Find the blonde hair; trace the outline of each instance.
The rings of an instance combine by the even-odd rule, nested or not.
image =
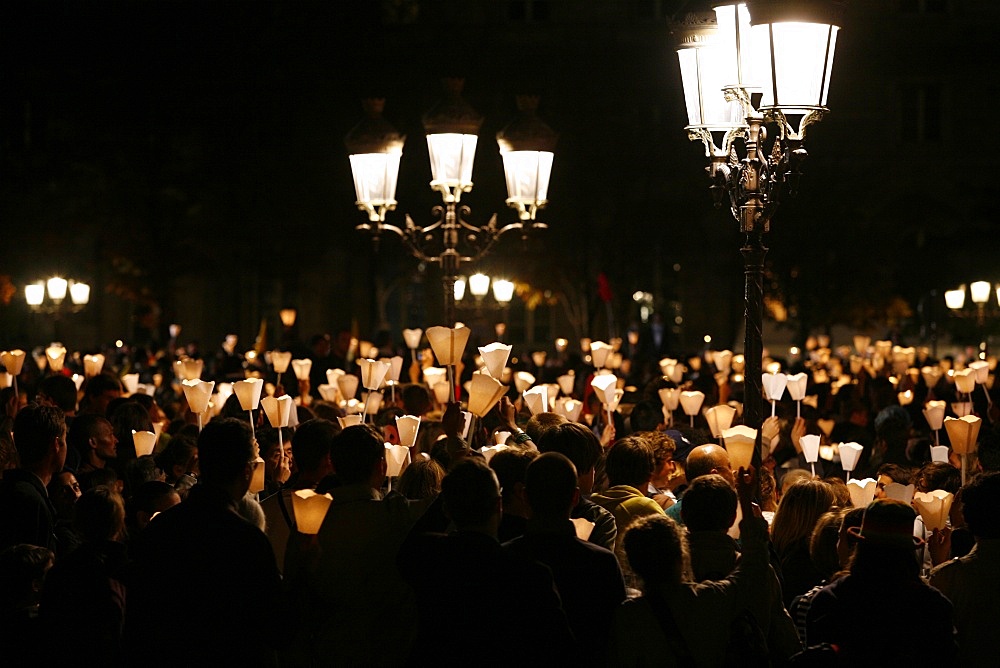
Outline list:
[[[835,496],[830,484],[817,480],[803,480],[792,485],[782,497],[775,514],[771,529],[771,536],[775,549],[780,556],[793,544],[802,539],[809,539],[820,517],[831,509],[835,501]]]

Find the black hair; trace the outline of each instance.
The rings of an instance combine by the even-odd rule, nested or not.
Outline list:
[[[14,444],[22,467],[29,467],[40,463],[45,459],[54,440],[63,437],[66,428],[64,415],[60,408],[31,404],[18,412],[14,420],[13,429]]]
[[[332,440],[330,451],[332,466],[339,482],[346,485],[365,482],[370,479],[378,462],[384,459],[385,453],[384,441],[379,433],[367,424],[349,426]]]
[[[574,422],[567,422],[555,426],[545,431],[536,443],[540,453],[557,452],[569,458],[580,475],[594,468],[601,454],[602,450],[600,443],[595,434],[582,424]]]
[[[568,517],[577,488],[577,472],[571,461],[562,454],[551,452],[540,455],[528,465],[525,477],[526,496],[533,514],[539,516]]]
[[[77,388],[75,382],[69,378],[61,374],[53,374],[41,380],[38,386],[38,395],[43,394],[54,402],[57,407],[64,412],[68,412],[75,411],[77,407]]]
[[[441,494],[446,511],[458,529],[466,527],[484,524],[494,517],[497,511],[497,502],[499,498],[499,485],[495,474],[484,462],[476,458],[464,458],[452,467],[442,481],[442,489]]]
[[[652,447],[642,438],[631,436],[617,440],[608,451],[605,466],[610,486],[625,485],[635,487],[643,491],[646,484],[654,472],[654,455]]]
[[[1000,505],[1000,472],[993,471],[980,474],[973,478],[961,491],[964,517],[971,531],[976,538],[991,539],[1000,538],[1000,514],[996,513]]]
[[[223,418],[210,421],[203,429],[198,438],[198,447],[201,481],[209,484],[224,485],[234,482],[242,476],[247,466],[254,458],[253,437],[250,426],[246,423],[233,418]]]
[[[691,481],[684,495],[681,507],[681,514],[685,524],[690,531],[719,531],[724,532],[730,527],[736,516],[737,495],[731,484],[718,474],[710,474],[701,476]]]
[[[296,430],[292,440],[292,454],[298,468],[305,471],[314,471],[318,469],[324,457],[330,455],[333,440],[341,430],[339,424],[325,419],[317,418],[302,423]]]

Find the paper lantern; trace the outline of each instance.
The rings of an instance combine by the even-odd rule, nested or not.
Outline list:
[[[713,359],[714,363],[719,372],[727,374],[730,372],[733,358],[733,353],[728,350],[714,352]]]
[[[249,378],[249,379],[238,381],[232,384],[232,388],[238,399],[242,410],[247,411],[251,411],[257,409],[260,403],[263,389],[263,380],[258,378]]]
[[[84,365],[84,373],[86,377],[91,377],[99,375],[102,371],[105,360],[105,356],[101,354],[96,354],[92,355],[84,355],[83,359]]]
[[[377,390],[382,384],[390,368],[390,364],[386,362],[371,359],[363,358],[358,360],[361,373],[361,383],[363,387],[369,390]]]
[[[438,363],[442,365],[455,365],[460,363],[471,332],[471,330],[463,326],[452,328],[437,326],[428,329],[426,334]]]
[[[829,437],[833,430],[836,424],[835,420],[822,418],[817,420],[817,423],[823,433],[828,437]]]
[[[408,348],[415,351],[420,345],[421,339],[423,335],[423,330],[418,328],[414,329],[403,329],[403,338]]]
[[[342,429],[345,429],[352,426],[360,425],[362,417],[360,414],[353,414],[342,417],[338,417],[338,421]]]
[[[967,415],[960,418],[945,418],[944,423],[953,450],[960,455],[966,455],[975,451],[979,432],[981,427],[982,421],[978,416]]]
[[[7,372],[14,376],[20,375],[26,355],[25,351],[18,349],[10,351],[5,351],[0,354],[0,360]]]
[[[509,448],[510,446],[503,444],[498,444],[493,446],[485,446],[480,449],[480,451],[484,458],[487,465],[496,454]]]
[[[731,467],[735,472],[741,468],[748,469],[751,463],[754,450],[756,446],[757,430],[745,425],[739,425],[722,431],[722,436],[725,447],[729,454]]]
[[[297,532],[311,536],[317,534],[324,520],[329,507],[332,502],[332,496],[328,494],[317,494],[313,489],[302,489],[292,492],[292,503]]]
[[[66,349],[64,346],[57,344],[51,344],[45,351],[45,356],[50,370],[54,373],[56,373],[62,370],[66,353]]]
[[[856,508],[866,508],[874,499],[875,494],[877,490],[877,481],[872,478],[867,478],[863,479],[853,479],[847,482],[847,484],[852,504]]]
[[[357,376],[345,373],[337,378],[337,385],[341,395],[346,400],[354,399],[356,396],[359,384],[359,380]]]
[[[533,416],[548,411],[548,388],[544,385],[539,385],[523,392],[524,400]]]
[[[913,402],[914,394],[912,390],[906,390],[897,394],[897,398],[900,405],[903,406],[909,405]]]
[[[786,376],[786,385],[791,399],[795,401],[802,401],[807,390],[808,378],[807,374],[803,373],[794,374]]]
[[[252,494],[257,494],[265,489],[265,462],[259,455],[254,461],[254,466],[248,491]]]
[[[930,446],[931,458],[932,462],[948,463],[949,459],[949,450],[948,446],[939,445],[937,446]]]
[[[188,404],[191,411],[196,414],[203,414],[207,410],[210,399],[215,386],[214,381],[203,381],[195,379],[191,380],[184,380],[181,384]]]
[[[338,387],[338,379],[347,373],[343,369],[335,368],[333,369],[327,369],[325,373],[327,379],[327,383],[333,386]]]
[[[288,351],[272,351],[270,357],[273,369],[276,374],[283,374],[287,372],[288,367],[292,360],[292,352]]]
[[[679,404],[681,390],[678,388],[662,388],[658,390],[659,397],[665,408],[671,411],[676,410]]]
[[[986,384],[989,376],[989,362],[982,360],[977,360],[970,363],[968,367],[973,373],[975,379],[975,383],[982,385]]]
[[[865,355],[871,343],[871,338],[863,335],[854,335],[853,340],[855,349],[859,355]]]
[[[762,377],[763,388],[767,399],[772,402],[779,400],[784,392],[787,384],[787,375],[779,373],[764,373]]]
[[[578,422],[583,406],[583,402],[569,398],[558,399],[555,408],[555,412],[563,416],[571,422]]]
[[[390,366],[387,378],[394,383],[398,383],[400,379],[402,368],[404,361],[403,357],[397,355],[387,360],[382,360],[388,362]]]
[[[936,431],[942,429],[946,408],[946,401],[941,401],[931,400],[926,403],[923,410],[923,414],[929,426],[929,428]]]
[[[85,379],[84,375],[74,374],[71,377],[71,378],[76,386],[76,390],[78,391],[80,390]],[[10,377],[13,378],[13,376]]]
[[[575,386],[575,375],[571,374],[565,374],[558,377],[557,381],[559,389],[567,396],[572,394]]]
[[[138,390],[139,373],[133,373],[131,374],[124,374],[122,377],[122,383],[126,393],[130,395],[135,394]]]
[[[271,426],[279,429],[289,426],[289,419],[293,403],[292,398],[288,395],[284,395],[278,398],[271,396],[260,399],[260,406],[264,411]]]
[[[398,477],[401,473],[403,469],[410,461],[410,450],[407,446],[385,443],[386,476],[391,477]]]
[[[606,408],[614,398],[614,393],[617,383],[617,377],[612,374],[603,374],[594,377],[591,382],[591,386],[595,389],[596,393]]]
[[[131,430],[134,445],[137,457],[152,455],[157,441],[157,434],[150,431],[141,431]]]
[[[184,358],[174,363],[175,374],[182,380],[193,380],[200,379],[203,371],[204,364],[203,360],[199,359]]]
[[[920,515],[927,530],[942,529],[946,528],[951,508],[954,498],[953,494],[939,489],[927,493],[917,492],[913,494],[913,503]]]
[[[719,438],[725,430],[729,429],[736,412],[733,407],[726,405],[719,405],[706,409],[705,416],[707,421],[713,438]]]
[[[960,371],[956,371],[953,376],[957,390],[962,393],[969,394],[974,390],[976,382],[976,373],[972,368],[967,368]]]
[[[364,394],[364,405],[363,412],[365,415],[372,414],[376,414],[381,408],[384,396],[382,392],[372,390]]]
[[[485,374],[476,373],[472,374],[468,403],[468,411],[481,418],[487,414],[506,392],[507,388],[501,384],[497,379]]]
[[[291,363],[295,375],[298,380],[309,380],[312,364],[312,359],[293,359]]]
[[[901,501],[907,505],[911,505],[915,491],[915,487],[913,484],[903,485],[899,483],[890,483],[884,487],[884,491],[886,498]]]
[[[805,459],[807,463],[813,463],[818,462],[820,445],[820,435],[807,434],[799,438],[799,444],[801,448]]]
[[[479,347],[479,351],[490,376],[498,380],[500,380],[512,349],[512,345],[506,345],[499,342],[495,342],[483,347]]]
[[[331,403],[337,403],[339,400],[339,390],[336,386],[328,384],[322,384],[317,388],[322,400]]]
[[[845,471],[850,472],[854,470],[859,460],[863,447],[859,444],[852,441],[847,443],[841,443],[839,447],[839,451],[842,467]]]
[[[890,358],[893,345],[891,340],[881,340],[875,342],[875,354],[885,360]]]
[[[921,374],[925,383],[928,388],[933,389],[939,381],[942,375],[941,367],[935,366],[925,366],[921,368]]]
[[[606,364],[608,356],[613,350],[613,346],[607,343],[600,341],[595,341],[590,344],[590,348],[592,363],[594,367],[599,369],[604,367]]]
[[[958,417],[965,417],[971,415],[972,411],[972,402],[953,402],[951,405],[952,412]]]
[[[410,447],[415,445],[420,425],[421,420],[420,416],[406,415],[395,417],[398,435],[401,444]]]
[[[691,416],[697,415],[703,403],[705,396],[701,391],[682,391],[679,398],[682,409],[686,415]]]

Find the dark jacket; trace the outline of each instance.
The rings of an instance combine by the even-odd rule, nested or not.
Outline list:
[[[58,545],[55,533],[56,514],[41,479],[29,471],[21,469],[12,469],[5,472],[0,483],[0,550],[18,544],[29,544],[47,548],[56,552]]]

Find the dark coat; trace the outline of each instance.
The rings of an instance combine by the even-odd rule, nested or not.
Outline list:
[[[56,514],[42,481],[31,472],[21,469],[12,469],[5,472],[0,483],[0,550],[18,544],[29,544],[47,548],[57,552],[58,542],[55,534]]]

